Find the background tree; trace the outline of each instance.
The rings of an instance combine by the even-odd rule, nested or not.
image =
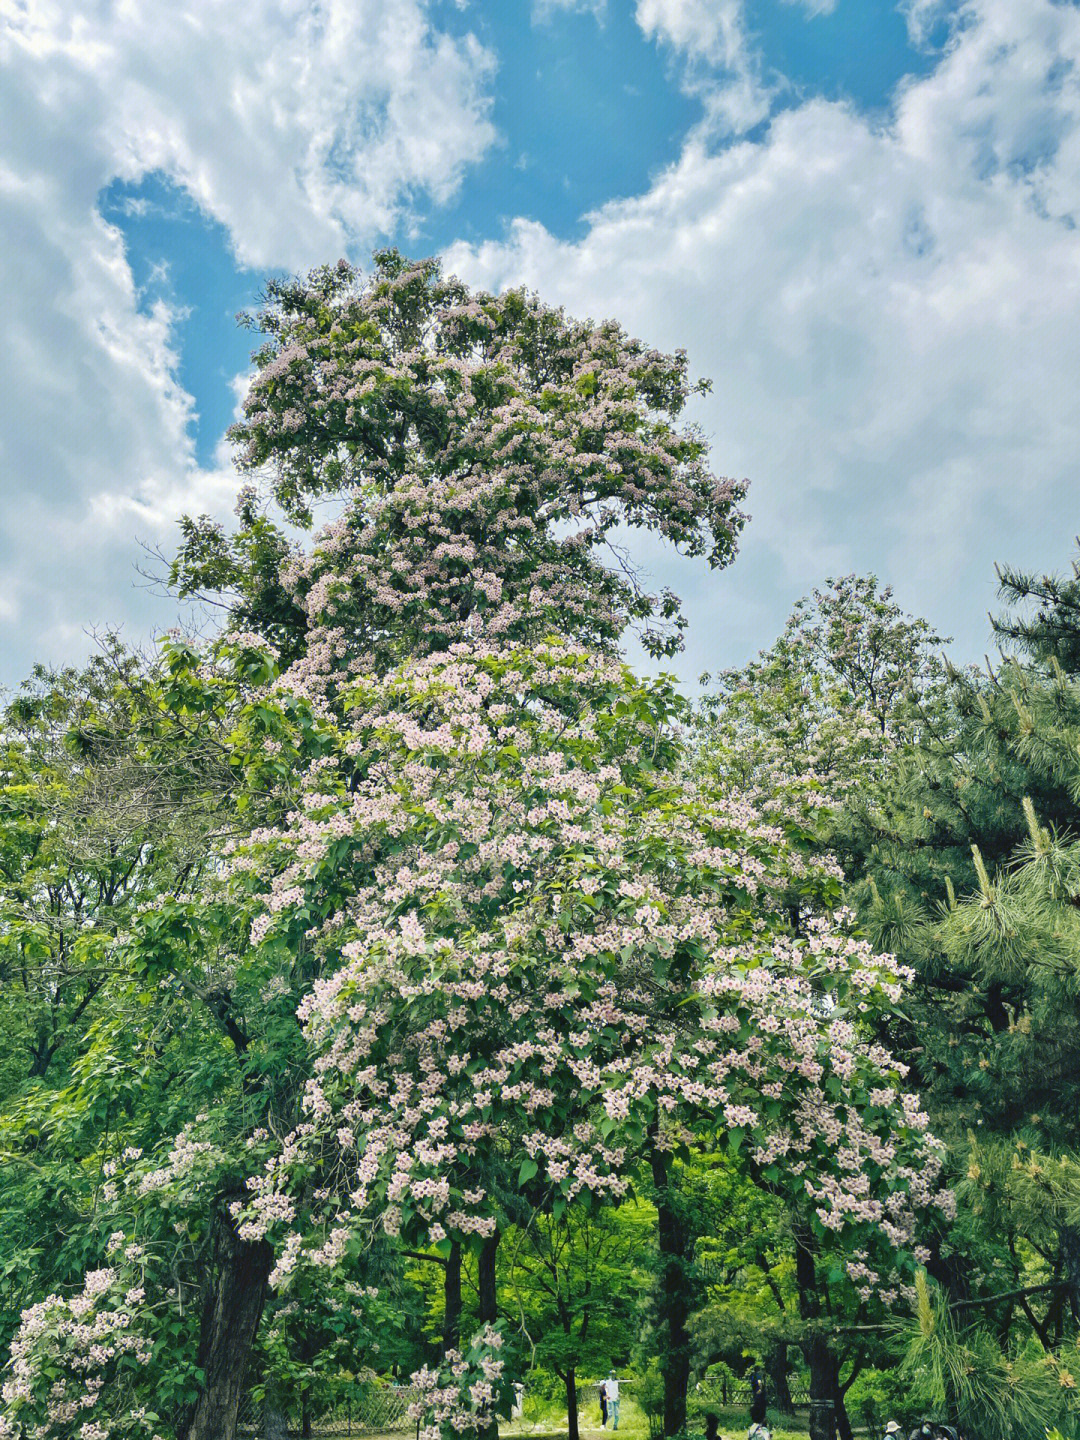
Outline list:
[[[834,846],[844,859],[852,901],[874,941],[913,967],[914,982],[903,1012],[888,1021],[888,1043],[914,1065],[932,1108],[935,1129],[949,1140],[961,1203],[960,1227],[932,1247],[929,1264],[954,1309],[928,1340],[925,1314],[914,1349],[918,1364],[938,1364],[953,1341],[955,1374],[988,1345],[998,1357],[994,1370],[1043,1394],[1037,1375],[1060,1368],[1066,1377],[1057,1390],[1068,1401],[1072,1374],[1065,1356],[1075,1334],[1071,1260],[1076,1138],[1071,1078],[1077,1073],[1073,853],[1076,813],[1077,676],[1068,669],[1075,626],[1071,581],[1036,580],[1004,571],[1004,593],[1015,607],[995,624],[1011,656],[983,673],[948,670],[904,703],[903,726],[841,807],[819,811],[807,831],[813,844]],[[1016,1405],[995,1407],[987,1434],[1034,1434],[1027,1400],[1018,1394]],[[980,1403],[958,1383],[943,1389],[942,1370],[933,1393],[977,1416]],[[782,746],[785,731],[773,732],[768,706],[758,706],[763,746]],[[840,704],[827,723],[840,729],[853,722]]]
[[[565,1389],[569,1440],[578,1440],[578,1386],[581,1376],[604,1377],[612,1366],[625,1370],[641,1323],[640,1299],[655,1227],[655,1214],[648,1208],[629,1201],[618,1208],[584,1210],[571,1206],[558,1222],[541,1213],[523,1230],[509,1232],[504,1243],[507,1258],[501,1289],[501,1307],[511,1325],[520,1328],[528,1344],[531,1365],[558,1376]]]

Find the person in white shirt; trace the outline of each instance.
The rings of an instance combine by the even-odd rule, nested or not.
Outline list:
[[[620,1391],[619,1382],[615,1371],[611,1370],[609,1377],[605,1383],[608,1410],[611,1416],[614,1430],[618,1430],[620,1401],[619,1397]]]

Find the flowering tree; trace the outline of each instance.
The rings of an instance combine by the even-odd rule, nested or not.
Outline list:
[[[185,545],[173,572],[184,593],[228,592],[242,625],[261,630],[288,654],[384,663],[479,632],[511,638],[557,630],[610,647],[631,618],[644,626],[646,645],[660,653],[676,647],[682,622],[674,595],[649,596],[626,556],[613,548],[617,526],[646,528],[717,567],[733,559],[744,485],[711,475],[704,438],[678,418],[693,392],[684,353],[662,354],[629,337],[616,323],[577,322],[520,290],[494,297],[442,276],[436,260],[413,265],[387,250],[366,282],[345,262],[296,282],[270,284],[267,306],[252,322],[265,336],[241,421],[233,428],[244,469],[272,472],[271,494],[291,522],[310,525],[314,501],[335,498],[342,509],[306,554],[292,547],[261,509],[254,488],[241,493],[239,531],[231,537],[207,518],[185,521]]]
[[[555,640],[539,646],[463,646],[339,688],[336,706],[316,717],[296,666],[249,708],[260,722],[235,742],[253,776],[262,776],[288,745],[309,756],[295,809],[232,849],[221,890],[188,907],[183,961],[163,951],[162,915],[149,912],[135,924],[132,945],[147,966],[187,966],[225,914],[251,924],[248,950],[232,958],[234,988],[255,976],[266,995],[297,995],[315,1066],[303,1098],[303,1116],[281,1145],[252,1134],[248,1203],[234,1201],[238,1241],[277,1254],[271,1283],[287,1287],[297,1271],[331,1271],[363,1247],[374,1226],[414,1244],[494,1246],[514,1196],[557,1217],[568,1204],[608,1203],[625,1193],[642,1151],[659,1164],[700,1125],[750,1153],[763,1179],[800,1198],[814,1227],[908,1242],[919,1209],[932,1202],[940,1155],[894,1060],[860,1038],[861,1016],[896,1001],[900,977],[837,924],[819,919],[802,942],[789,932],[787,899],[794,889],[826,902],[836,888],[829,866],[809,867],[747,809],[680,780],[675,697],[666,682],[645,684],[591,650]],[[460,1383],[456,1426],[488,1426],[505,1375],[493,1328],[449,1367]],[[194,1140],[139,1180],[138,1192],[150,1195],[219,1162]]]
[[[634,572],[598,563],[618,524],[645,526],[718,565],[732,557],[742,489],[709,474],[700,437],[675,423],[689,392],[684,359],[650,352],[612,325],[579,324],[519,293],[473,297],[430,264],[412,267],[388,253],[365,285],[346,266],[272,289],[256,376],[237,435],[249,467],[272,466],[271,492],[289,519],[307,523],[316,498],[337,497],[341,511],[306,553],[293,548],[247,491],[236,536],[192,520],[175,574],[183,589],[231,591],[234,624],[215,646],[169,648],[159,706],[185,733],[209,726],[236,785],[239,835],[218,849],[214,880],[136,916],[125,940],[127,963],[152,1003],[194,1006],[234,1062],[219,1105],[140,1161],[112,1199],[132,1214],[179,1194],[209,1263],[197,1354],[204,1382],[185,1427],[189,1440],[232,1440],[243,1370],[267,1293],[341,1273],[380,1232],[406,1245],[478,1251],[481,1331],[421,1378],[433,1422],[457,1432],[490,1429],[509,1381],[493,1283],[498,1236],[512,1214],[617,1203],[644,1162],[662,1193],[675,1151],[699,1132],[748,1157],[762,1181],[789,1194],[810,1227],[903,1248],[935,1192],[941,1157],[895,1060],[865,1039],[865,1020],[896,1002],[902,977],[834,916],[836,867],[805,860],[742,802],[687,780],[671,685],[636,681],[614,655],[624,625],[637,618],[658,652],[678,642],[678,602],[644,595]],[[15,1343],[25,1368],[7,1403],[8,1433],[52,1440],[79,1434],[47,1388],[68,1363],[55,1334],[28,1321]],[[117,1431],[143,1424],[138,1396],[100,1390]]]
[[[684,785],[673,768],[679,750],[666,731],[675,703],[666,685],[644,686],[589,651],[556,642],[540,647],[462,647],[407,667],[384,682],[357,681],[340,695],[347,722],[309,774],[308,792],[287,827],[261,834],[233,858],[235,876],[266,891],[252,939],[287,957],[309,942],[324,974],[300,1009],[318,1060],[304,1100],[307,1117],[256,1180],[240,1233],[277,1240],[279,1282],[303,1265],[332,1266],[372,1223],[412,1245],[495,1242],[514,1191],[558,1217],[568,1203],[617,1200],[642,1149],[659,1161],[704,1122],[735,1148],[747,1138],[761,1178],[807,1201],[813,1228],[882,1234],[896,1247],[912,1239],[915,1211],[931,1201],[941,1157],[894,1061],[859,1038],[859,1016],[895,1002],[899,977],[835,923],[812,921],[806,942],[791,936],[785,900],[794,887],[823,898],[835,881],[830,867],[810,868],[746,810]]]

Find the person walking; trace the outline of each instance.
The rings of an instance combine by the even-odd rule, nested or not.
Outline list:
[[[600,1406],[601,1420],[601,1428],[606,1428],[608,1415],[607,1382],[601,1379],[597,1387],[598,1397]]]
[[[616,1372],[612,1369],[605,1384],[608,1408],[612,1418],[613,1430],[618,1430],[620,1402],[620,1387]]]

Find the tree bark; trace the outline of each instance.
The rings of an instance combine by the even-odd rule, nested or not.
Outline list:
[[[288,1432],[286,1416],[277,1407],[275,1403],[267,1400],[265,1407],[265,1426],[264,1430],[265,1440],[288,1440]]]
[[[1074,1320],[1080,1320],[1080,1228],[1073,1226],[1066,1226],[1061,1229],[1060,1238],[1066,1285],[1066,1295]]]
[[[567,1408],[568,1440],[579,1440],[578,1405],[576,1382],[576,1369],[572,1365],[567,1369],[564,1380]]]
[[[765,1368],[768,1375],[776,1407],[785,1414],[791,1414],[794,1408],[789,1385],[789,1367],[786,1343],[778,1343],[770,1348],[766,1356]]]
[[[843,1393],[837,1377],[837,1383],[834,1396],[836,1428],[840,1440],[854,1440],[852,1426],[847,1412]]]
[[[497,1299],[497,1269],[496,1264],[499,1235],[496,1231],[484,1239],[478,1260],[478,1283],[479,1317],[481,1325],[495,1322],[498,1316]],[[498,1421],[494,1420],[489,1426],[479,1432],[481,1440],[499,1440]]]
[[[803,1343],[803,1352],[809,1371],[810,1406],[809,1429],[809,1440],[836,1440],[836,1393],[835,1360],[825,1340],[818,1335]]]
[[[447,1257],[444,1278],[444,1348],[446,1351],[460,1349],[460,1337],[462,1306],[462,1255],[460,1242],[454,1241],[451,1246],[450,1252]]]
[[[478,1277],[479,1319],[481,1324],[494,1323],[498,1315],[497,1307],[496,1262],[497,1250],[500,1238],[497,1231],[484,1239],[478,1261]]]
[[[247,1362],[262,1314],[268,1277],[273,1263],[273,1251],[263,1242],[252,1244],[240,1241],[227,1207],[219,1218],[215,1241],[213,1273],[204,1300],[197,1362],[205,1377],[186,1432],[186,1440],[235,1440],[237,1416]]]
[[[690,1365],[690,1347],[688,1325],[691,1299],[687,1275],[688,1247],[686,1228],[679,1210],[677,1192],[671,1181],[671,1164],[669,1155],[654,1148],[650,1154],[658,1217],[658,1240],[660,1255],[660,1302],[659,1311],[661,1343],[660,1367],[664,1388],[664,1435],[672,1436],[685,1429]]]
[[[836,1440],[835,1419],[835,1405],[838,1382],[836,1360],[821,1330],[815,1326],[801,1346],[809,1372],[810,1405],[809,1440]],[[821,1304],[818,1292],[814,1242],[812,1232],[798,1215],[792,1217],[792,1228],[795,1244],[796,1272],[800,1314],[804,1321],[817,1322],[821,1317]]]

